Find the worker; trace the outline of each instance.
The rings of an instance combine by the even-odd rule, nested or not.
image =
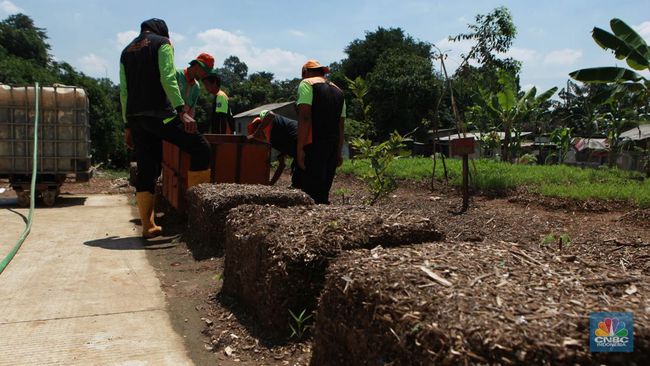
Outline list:
[[[194,118],[197,110],[195,109],[200,93],[200,87],[198,81],[202,81],[206,77],[213,72],[214,62],[214,58],[210,55],[206,53],[201,53],[195,59],[190,62],[190,67],[176,70],[176,77],[180,91],[184,101],[184,111]]]
[[[154,192],[156,181],[161,172],[162,140],[169,141],[191,155],[190,171],[188,173],[188,186],[209,181],[210,146],[203,136],[198,134],[195,120],[186,110],[176,77],[173,52],[166,23],[160,19],[153,18],[145,21],[141,25],[140,34],[122,51],[120,59],[120,95],[123,119],[126,124],[125,133],[125,142],[128,148],[134,148],[138,167],[136,182],[136,199],[142,224],[142,236],[148,238],[162,234],[162,228],[156,225],[154,219]],[[199,77],[204,76],[205,70],[199,70]]]
[[[303,65],[301,74],[302,78],[298,88],[298,98],[296,103],[298,107],[298,130],[296,158],[301,177],[300,188],[314,199],[317,204],[329,204],[329,193],[334,177],[336,169],[342,162],[342,155],[344,123],[346,109],[343,91],[333,83],[326,79],[325,75],[330,71],[328,67],[321,65],[317,60],[309,60]]]
[[[300,183],[300,173],[296,168],[296,154],[298,123],[297,121],[280,115],[268,110],[262,110],[258,116],[247,126],[248,138],[263,141],[271,144],[271,147],[281,153],[278,157],[278,167],[274,175],[271,180],[271,185],[275,184],[279,178],[286,165],[285,159],[287,155],[293,159],[291,166],[292,184],[292,188],[301,188]]]
[[[214,70],[204,77],[201,81],[205,89],[212,95],[216,96],[220,90],[221,84],[221,79]]]
[[[231,109],[229,103],[229,99],[227,94],[223,90],[219,90],[214,100],[209,120],[208,130],[210,133],[221,134],[233,134],[235,131],[234,121]]]

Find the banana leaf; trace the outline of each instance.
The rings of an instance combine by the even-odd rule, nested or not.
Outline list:
[[[641,80],[645,80],[643,76],[631,70],[618,67],[598,67],[596,68],[589,68],[577,70],[570,73],[569,76],[576,80],[584,82],[602,83],[606,83],[624,81],[629,81],[636,82]]]
[[[623,41],[631,50],[626,60],[629,66],[637,70],[642,70],[650,68],[650,50],[642,37],[622,20],[615,18],[610,21],[610,26],[616,37]]]

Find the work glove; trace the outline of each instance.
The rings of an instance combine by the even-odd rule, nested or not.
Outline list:
[[[134,149],[134,145],[130,127],[124,130],[124,140],[125,144],[128,149]]]

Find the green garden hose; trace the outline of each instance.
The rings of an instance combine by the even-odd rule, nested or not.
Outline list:
[[[34,91],[35,95],[35,110],[34,129],[33,150],[32,169],[30,193],[30,207],[25,228],[18,240],[8,255],[0,263],[0,274],[1,274],[20,248],[31,230],[32,224],[32,218],[35,205],[35,191],[37,167],[38,145],[38,130],[40,109],[39,102],[39,83],[35,83],[35,87]]]

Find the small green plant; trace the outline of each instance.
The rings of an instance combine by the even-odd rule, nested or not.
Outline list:
[[[548,234],[542,239],[540,245],[545,246],[549,245],[555,242],[556,240],[556,238],[554,234]]]
[[[371,206],[379,199],[387,196],[398,186],[393,176],[388,174],[388,169],[392,162],[399,157],[409,156],[409,152],[404,150],[405,145],[403,141],[403,137],[397,132],[393,132],[388,140],[374,146],[371,140],[358,138],[352,140],[351,144],[359,153],[357,157],[361,159],[369,159],[371,169],[360,177],[365,181],[372,196],[368,201]]]
[[[563,234],[559,236],[556,235],[552,233],[547,235],[541,240],[540,245],[542,246],[546,246],[550,245],[554,243],[557,243],[560,250],[562,250],[564,246],[565,247],[570,245],[572,240],[568,234]]]
[[[343,204],[347,204],[349,201],[349,197],[351,193],[352,192],[348,189],[344,188],[340,188],[336,190],[332,193],[336,196],[340,196]]]
[[[291,317],[289,324],[289,326],[292,332],[289,338],[295,337],[299,340],[301,340],[310,326],[305,323],[312,318],[312,314],[306,315],[306,308],[297,316],[289,309],[289,313]]]

